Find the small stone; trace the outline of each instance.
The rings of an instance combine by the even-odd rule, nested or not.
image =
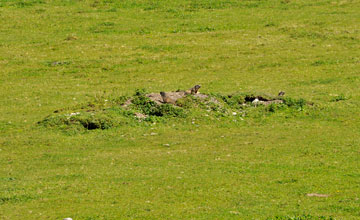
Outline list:
[[[62,220],[72,220],[72,218],[65,218]]]
[[[135,113],[135,117],[141,119],[143,119],[147,117],[147,116],[141,113]]]
[[[236,215],[240,214],[240,212],[234,211],[230,211],[229,213]]]
[[[169,147],[171,145],[169,144],[163,144],[163,146]]]
[[[331,195],[323,194],[314,193],[311,193],[307,194],[307,196],[312,197],[328,197]]]

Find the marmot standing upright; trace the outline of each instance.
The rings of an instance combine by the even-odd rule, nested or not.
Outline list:
[[[280,97],[285,95],[285,92],[284,91],[280,91],[278,94],[279,98]]]
[[[199,85],[195,85],[195,86],[185,91],[185,95],[192,94],[192,95],[197,94],[198,90],[202,87]]]

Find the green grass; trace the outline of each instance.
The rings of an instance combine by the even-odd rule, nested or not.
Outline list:
[[[167,0],[151,1],[147,0],[97,1],[0,0],[0,219],[61,219],[71,216],[74,220],[107,219],[334,219],[356,220],[360,214],[359,121],[360,92],[359,87],[360,2],[355,0],[241,0]],[[200,92],[213,94],[252,93],[277,94],[280,89],[295,100],[303,99],[314,105],[304,109],[250,108],[248,117],[232,117],[207,113],[196,108],[185,117],[174,117],[164,120],[141,123],[133,122],[125,115],[116,125],[101,129],[64,132],[63,128],[41,126],[37,123],[60,109],[68,110],[105,97],[116,98],[132,95],[135,89],[142,88],[155,92],[190,88],[197,83],[202,86]],[[329,194],[327,198],[307,197],[308,193]],[[117,117],[119,112],[113,110],[111,116]]]

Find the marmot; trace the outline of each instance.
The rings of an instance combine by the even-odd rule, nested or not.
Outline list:
[[[198,90],[202,87],[199,85],[195,85],[194,87],[190,88],[190,89],[185,91],[185,95],[192,94],[192,95],[197,94]]]
[[[285,92],[284,91],[280,91],[278,94],[279,98],[280,97],[285,95]]]
[[[163,100],[163,103],[174,104],[176,103],[176,101],[168,96],[165,92],[160,92],[160,94]]]

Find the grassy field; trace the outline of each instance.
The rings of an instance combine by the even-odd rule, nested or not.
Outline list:
[[[61,219],[68,217],[78,220],[143,219],[334,219],[356,220],[360,215],[360,2],[356,0],[106,0],[0,0],[0,219],[8,220],[25,219]],[[236,92],[247,92],[277,94],[280,90],[286,91],[286,96],[315,103],[305,110],[292,113],[281,111],[271,113],[253,108],[253,115],[246,116],[206,117],[199,112],[184,118],[168,118],[157,123],[133,122],[107,129],[76,132],[68,132],[56,127],[49,128],[37,124],[56,110],[79,105],[96,100],[133,94],[136,89],[143,88],[150,92],[169,91],[189,88],[197,83],[202,85],[200,92],[230,94]],[[309,193],[325,194],[329,197],[308,197]]]

